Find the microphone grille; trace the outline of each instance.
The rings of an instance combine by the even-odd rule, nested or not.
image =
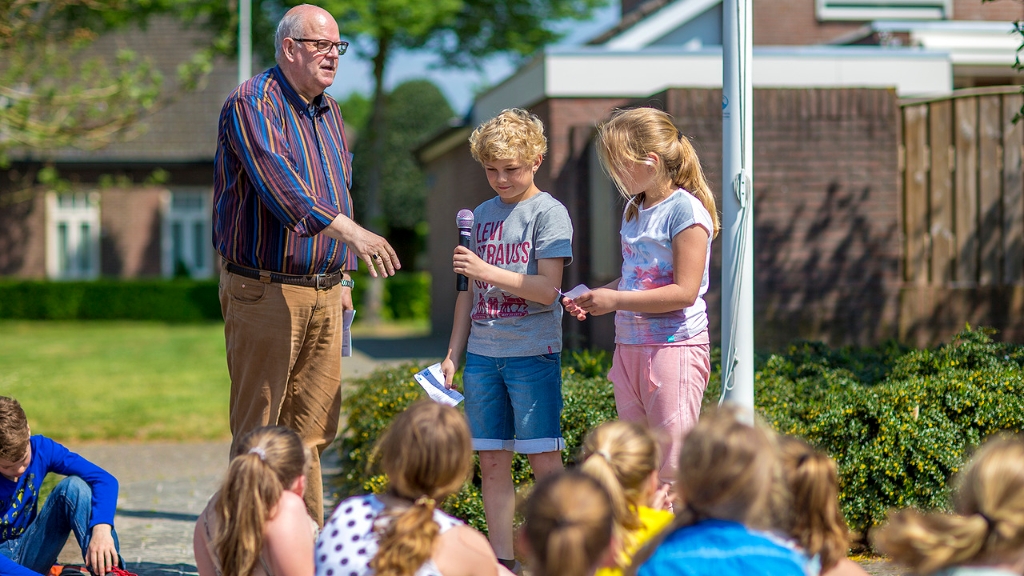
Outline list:
[[[458,228],[471,228],[474,223],[474,215],[473,211],[466,209],[461,209],[457,214],[456,220]]]

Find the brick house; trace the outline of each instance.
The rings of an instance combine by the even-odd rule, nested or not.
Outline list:
[[[777,348],[796,338],[818,339],[834,344],[871,344],[901,336],[900,291],[904,285],[900,98],[947,95],[956,88],[1010,83],[1014,78],[1012,65],[1019,40],[1010,34],[1013,20],[1024,18],[1024,3],[1006,1],[983,4],[976,0],[760,0],[754,3],[754,47],[755,323],[758,348]],[[471,160],[466,139],[473,126],[509,106],[527,107],[540,116],[548,131],[549,153],[537,176],[538,186],[553,193],[568,207],[575,226],[574,263],[565,270],[564,286],[603,284],[619,276],[618,226],[622,203],[600,170],[592,144],[594,126],[617,107],[641,104],[667,109],[693,141],[713,189],[721,188],[721,0],[622,0],[622,21],[584,47],[549,49],[477,99],[465,125],[453,127],[421,147],[418,154],[432,181],[428,207],[430,264],[433,276],[431,325],[438,335],[450,333],[455,295],[449,257],[458,240],[452,220],[457,209],[474,206],[492,195],[481,169]],[[611,316],[564,323],[567,344],[611,347],[613,332]],[[713,249],[711,290],[708,295],[713,342],[719,339],[720,252]],[[926,339],[949,337],[933,331]]]
[[[201,87],[182,96],[143,120],[139,137],[95,151],[70,149],[13,152],[9,169],[0,170],[0,276],[23,278],[88,279],[99,277],[169,277],[184,271],[194,277],[209,277],[215,273],[215,254],[210,241],[211,200],[217,121],[223,100],[237,84],[237,70],[233,62],[219,58]],[[149,58],[164,77],[164,89],[175,91],[176,66],[205,42],[204,32],[163,19],[153,19],[145,31],[131,30],[100,38],[90,50],[109,54],[122,47],[132,47],[140,57]],[[40,167],[52,164],[71,184],[70,192],[26,192]],[[154,171],[162,171],[165,177],[152,184]]]

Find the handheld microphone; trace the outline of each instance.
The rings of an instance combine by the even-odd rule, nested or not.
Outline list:
[[[474,215],[472,211],[467,209],[462,209],[457,213],[456,222],[459,232],[459,245],[469,248],[471,247],[471,232],[474,222]],[[462,274],[457,274],[457,291],[468,291],[468,278]]]

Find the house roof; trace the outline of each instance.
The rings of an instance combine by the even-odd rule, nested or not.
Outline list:
[[[592,41],[587,44],[597,45],[616,50],[641,49],[652,45],[684,25],[712,8],[721,4],[723,0],[649,0],[624,17],[623,22],[630,20],[628,26],[616,27],[598,37],[604,39],[600,42]],[[635,13],[638,18],[633,18]]]
[[[142,120],[139,127],[142,133],[129,141],[115,143],[98,150],[84,150],[69,148],[48,151],[26,150],[12,152],[11,157],[16,160],[52,160],[62,162],[116,163],[181,162],[212,161],[216,147],[217,122],[224,99],[237,84],[237,71],[234,63],[227,58],[217,58],[210,73],[199,89],[184,94],[176,100]],[[177,66],[208,44],[209,33],[196,24],[188,25],[166,17],[152,18],[146,29],[131,29],[104,36],[97,40],[83,57],[112,54],[123,48],[130,48],[141,58],[148,58],[163,77],[162,89],[166,95],[178,89]]]

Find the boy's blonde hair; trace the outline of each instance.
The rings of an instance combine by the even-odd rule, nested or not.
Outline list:
[[[525,504],[523,532],[534,561],[530,566],[535,576],[584,576],[592,573],[612,542],[614,515],[608,494],[596,480],[585,474],[570,471],[548,476],[538,481]]]
[[[874,534],[874,544],[895,561],[909,567],[917,574],[929,574],[944,568],[964,564],[1015,563],[1024,555],[1024,442],[1020,436],[1004,436],[989,440],[979,449],[959,479],[954,499],[955,514],[937,513],[923,513],[909,509],[891,514],[888,524]]]
[[[0,459],[10,462],[17,462],[24,458],[28,450],[30,440],[29,429],[26,415],[19,402],[15,398],[0,396]]]
[[[787,517],[782,519],[785,531],[811,556],[818,555],[821,561],[821,573],[826,572],[835,566],[838,561],[846,557],[848,549],[848,529],[839,506],[838,497],[838,475],[836,463],[825,454],[815,449],[799,438],[784,435],[778,442],[783,474],[791,499]]]
[[[713,194],[707,182],[696,153],[691,143],[676,127],[671,116],[661,110],[645,108],[621,109],[614,112],[610,120],[599,127],[598,138],[598,150],[602,166],[629,203],[626,210],[626,220],[630,221],[637,216],[639,206],[644,200],[644,193],[632,198],[627,193],[621,175],[630,164],[647,162],[649,153],[657,155],[661,160],[658,164],[658,178],[669,180],[673,186],[686,190],[702,203],[712,218],[712,239],[720,232],[720,223]]]
[[[482,164],[498,160],[513,160],[525,162],[532,162],[547,152],[547,142],[544,132],[543,122],[535,115],[523,109],[512,108],[503,110],[500,114],[478,126],[469,137],[471,155],[476,161]]]
[[[615,513],[615,528],[617,539],[622,549],[630,548],[632,532],[642,527],[637,507],[647,504],[643,501],[651,474],[660,467],[660,449],[658,443],[647,428],[635,422],[613,421],[599,425],[587,437],[583,446],[585,460],[579,469],[599,481],[608,493]],[[620,567],[627,565],[629,559],[620,554],[616,560]]]
[[[375,454],[388,478],[388,492],[413,503],[409,508],[391,510],[387,514],[392,517],[384,532],[380,535],[378,551],[369,565],[378,576],[412,576],[430,556],[440,528],[433,518],[435,506],[465,483],[472,469],[472,443],[470,431],[463,415],[454,408],[428,400],[422,400],[415,403],[397,416],[379,441]]]
[[[265,524],[284,491],[298,478],[306,473],[309,465],[307,454],[297,433],[288,428],[280,426],[268,426],[255,429],[244,436],[239,443],[218,495],[215,511],[218,521],[212,542],[224,574],[251,574],[257,565],[261,552]]]

